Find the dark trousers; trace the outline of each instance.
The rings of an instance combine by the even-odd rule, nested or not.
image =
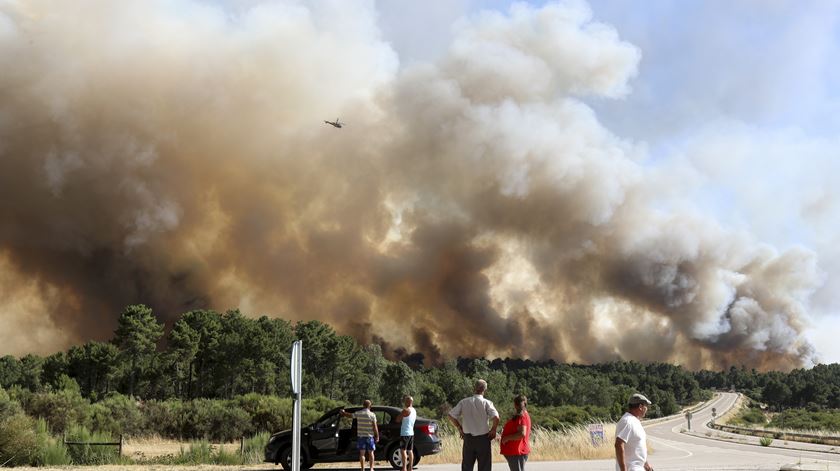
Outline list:
[[[462,471],[472,471],[476,460],[478,461],[478,471],[491,471],[492,464],[491,441],[487,435],[473,435],[465,434],[464,438],[462,460]]]
[[[510,469],[510,471],[524,471],[524,467],[529,455],[504,455],[507,461]]]

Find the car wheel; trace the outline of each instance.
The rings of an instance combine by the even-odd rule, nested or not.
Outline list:
[[[402,459],[399,446],[400,445],[396,444],[388,451],[387,456],[389,463],[394,469],[402,469]],[[415,447],[413,454],[413,466],[417,466],[421,458]]]
[[[402,459],[399,446],[395,443],[387,453],[387,457],[390,464],[394,469],[401,469],[402,465]]]
[[[279,462],[282,466],[285,471],[291,471],[292,467],[292,446],[288,446],[282,450],[279,455]],[[302,452],[300,457],[301,463],[301,469],[307,469],[311,468],[315,464],[308,461],[306,457]]]

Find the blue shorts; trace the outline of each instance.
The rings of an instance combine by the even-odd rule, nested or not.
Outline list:
[[[375,451],[376,447],[374,437],[359,437],[357,440],[357,449],[361,451]]]

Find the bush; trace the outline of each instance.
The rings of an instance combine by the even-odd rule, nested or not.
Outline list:
[[[244,436],[246,429],[250,426],[251,418],[245,411],[240,408],[232,401],[226,401],[199,399],[183,404],[182,415],[184,436],[201,438],[216,441],[232,441]]]
[[[182,420],[179,415],[179,411],[183,411],[183,406],[180,400],[175,399],[164,401],[147,401],[142,408],[142,413],[144,420],[144,429],[146,433],[159,435],[163,437],[175,439],[182,439],[186,436],[183,433]]]
[[[244,445],[243,455],[241,460],[243,464],[262,464],[264,457],[264,446],[268,443],[270,436],[270,432],[263,432],[246,439]]]
[[[22,413],[14,413],[0,419],[0,466],[14,466],[27,465],[34,462],[37,449],[37,440],[35,432],[33,420]]]
[[[182,465],[198,465],[205,464],[228,465],[239,465],[243,463],[242,457],[236,452],[230,452],[221,447],[216,451],[214,446],[205,440],[201,440],[190,443],[189,447],[186,451],[182,448],[177,456],[171,457],[167,459],[167,464]]]
[[[118,452],[117,446],[95,446],[83,444],[68,444],[67,446],[72,463],[78,465],[96,465],[117,463],[121,461]],[[80,425],[73,425],[66,431],[66,441],[71,442],[90,443],[94,442],[99,443],[115,441],[109,433],[91,432],[85,427]]]
[[[28,415],[37,418],[42,418],[46,420],[52,433],[60,434],[68,430],[71,426],[84,424],[90,410],[90,403],[82,397],[78,391],[70,389],[66,389],[55,393],[37,393],[32,395],[24,406]]]
[[[251,422],[245,431],[245,435],[252,435],[262,432],[273,432],[291,427],[291,423],[292,407],[293,403],[291,398],[281,398],[274,396],[266,396],[253,393],[241,396],[234,400],[238,407],[243,410],[250,416]]]
[[[802,430],[821,430],[835,432],[840,431],[840,410],[834,409],[830,409],[819,411],[810,411],[806,409],[788,409],[780,413],[775,415],[769,425],[778,428]]]
[[[217,452],[214,460],[213,464],[230,466],[231,465],[238,465],[242,464],[242,458],[238,452],[229,452],[224,449],[220,447]]]
[[[350,406],[345,402],[331,400],[323,396],[316,396],[315,398],[309,399],[303,399],[302,404],[301,420],[303,424],[309,424],[314,422],[322,416],[326,412],[337,407]],[[291,420],[292,406],[290,401],[289,406],[289,422],[284,428],[290,428],[291,424]]]
[[[773,442],[773,438],[769,437],[761,437],[759,441],[760,445],[764,447],[767,447]]]
[[[123,434],[128,435],[140,435],[146,432],[144,419],[137,401],[123,395],[117,394],[109,397],[100,402],[92,405],[86,423],[89,429],[107,433],[116,436]]]
[[[528,410],[532,418],[533,424],[542,427],[553,430],[559,430],[571,426],[602,421],[610,416],[609,410],[605,407],[587,406],[576,406],[568,405],[556,407],[551,406],[547,407],[529,406]]]
[[[205,440],[190,443],[187,452],[182,448],[175,460],[176,464],[188,465],[207,464],[213,464],[213,458],[212,447],[209,442]]]
[[[36,423],[37,450],[34,464],[37,466],[61,466],[71,464],[71,460],[68,450],[62,441],[50,436],[47,423],[44,419],[38,419]]]
[[[766,418],[764,414],[760,409],[756,408],[750,408],[745,410],[736,418],[734,422],[743,424],[752,425],[758,424],[759,425],[763,425],[767,422]]]

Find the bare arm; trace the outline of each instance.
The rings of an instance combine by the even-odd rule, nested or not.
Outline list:
[[[616,460],[618,464],[620,471],[626,471],[626,465],[624,459],[624,452],[625,442],[619,438],[616,438],[615,443],[615,452]]]
[[[373,423],[374,428],[375,440],[377,443],[379,440],[379,433],[378,426],[376,422]]]
[[[447,415],[447,416],[452,424],[458,429],[461,439],[463,439],[464,435],[463,431],[462,426],[458,420],[454,417],[450,415]]]
[[[507,443],[505,442],[521,439],[525,437],[525,426],[521,424],[518,428],[516,433],[508,435],[503,435],[501,438],[501,443]]]
[[[353,417],[353,414],[345,411],[344,409],[343,409],[339,411],[340,415],[344,417],[351,418]]]
[[[491,425],[490,430],[488,434],[488,436],[491,440],[495,439],[497,433],[497,429],[499,421],[499,416],[495,416],[491,418]]]
[[[395,420],[397,423],[401,422],[404,417],[407,417],[411,415],[410,411],[406,408],[405,407],[402,411],[402,413],[397,416]]]

